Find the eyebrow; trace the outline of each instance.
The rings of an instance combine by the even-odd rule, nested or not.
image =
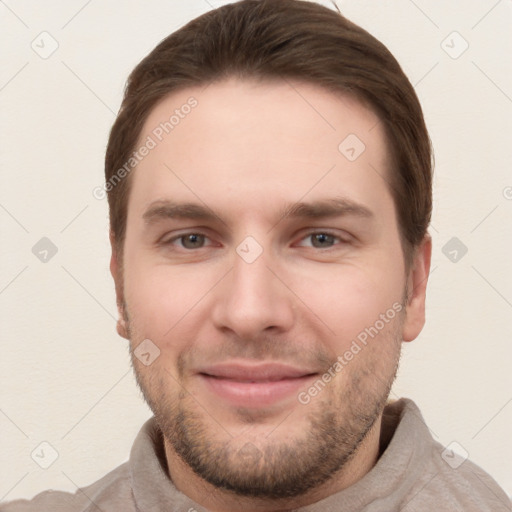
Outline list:
[[[352,216],[369,219],[375,218],[374,213],[366,206],[344,197],[337,197],[310,202],[299,202],[288,205],[282,209],[278,217],[280,221],[286,219],[320,219],[329,217]],[[149,224],[166,219],[185,219],[207,221],[219,220],[224,223],[222,218],[205,205],[194,203],[179,203],[170,201],[161,200],[151,203],[143,215],[144,223]]]
[[[320,200],[308,203],[304,202],[299,202],[288,206],[283,210],[280,218],[319,218],[341,216],[353,216],[370,219],[374,217],[373,212],[367,207],[350,199],[342,197],[329,198],[331,199]]]

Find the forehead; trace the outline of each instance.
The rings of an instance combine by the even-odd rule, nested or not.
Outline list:
[[[150,113],[141,132],[138,146],[149,144],[151,148],[133,171],[130,203],[140,208],[157,199],[166,199],[178,194],[192,200],[204,197],[214,201],[222,199],[223,207],[248,210],[250,200],[254,206],[282,198],[294,202],[305,194],[321,196],[333,192],[350,195],[353,200],[373,203],[384,198],[389,203],[390,197],[387,185],[388,150],[382,125],[375,113],[350,96],[332,93],[323,88],[306,83],[286,81],[261,82],[233,79],[178,91],[167,96]]]

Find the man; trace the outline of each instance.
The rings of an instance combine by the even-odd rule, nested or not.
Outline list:
[[[443,457],[443,447],[433,440],[416,405],[410,400],[387,401],[398,366],[401,343],[414,340],[424,326],[425,295],[430,266],[431,146],[415,91],[384,45],[334,11],[300,0],[246,0],[206,13],[165,39],[131,73],[120,113],[112,129],[106,155],[106,189],[109,198],[112,252],[111,267],[119,303],[118,333],[129,340],[137,382],[155,415],[142,428],[127,463],[75,494],[45,491],[29,502],[17,500],[0,508],[5,512],[41,510],[104,511],[425,511],[438,510],[493,511],[512,510],[507,497],[493,479],[469,461],[449,465]]]

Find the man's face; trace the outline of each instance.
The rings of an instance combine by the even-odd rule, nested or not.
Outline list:
[[[301,83],[258,83],[233,79],[171,94],[150,113],[140,137],[141,145],[149,137],[158,143],[133,170],[121,277],[114,254],[113,268],[132,351],[145,339],[144,357],[132,357],[137,380],[164,433],[168,458],[177,455],[196,473],[214,485],[246,495],[274,498],[298,495],[328,479],[351,458],[365,436],[378,422],[397,368],[401,340],[415,338],[423,323],[421,307],[411,310],[404,302],[407,281],[394,204],[390,193],[386,141],[376,115],[351,98]],[[198,104],[166,134],[157,128],[192,96]],[[336,206],[329,214],[324,206]]]

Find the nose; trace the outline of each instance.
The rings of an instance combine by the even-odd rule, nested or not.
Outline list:
[[[278,333],[288,331],[294,323],[294,294],[286,285],[286,280],[280,275],[279,266],[275,261],[271,261],[264,251],[255,261],[249,263],[235,253],[233,268],[216,288],[216,295],[214,299],[213,316],[214,323],[218,329],[233,331],[239,338],[249,340],[256,339],[259,335],[271,332]]]

